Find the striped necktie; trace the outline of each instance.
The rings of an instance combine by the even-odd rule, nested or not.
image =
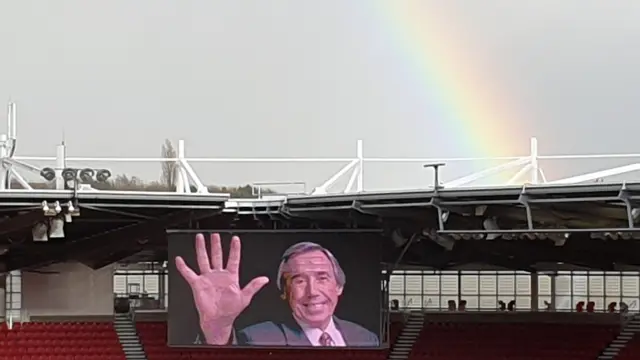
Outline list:
[[[330,347],[335,346],[335,344],[333,340],[329,334],[325,332],[320,336],[319,341],[320,345],[326,347]]]

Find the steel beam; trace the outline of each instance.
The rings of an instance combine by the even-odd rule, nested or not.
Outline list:
[[[20,231],[26,228],[30,228],[37,223],[45,219],[44,213],[42,209],[35,209],[29,211],[26,213],[11,217],[5,220],[0,222],[0,237],[3,237],[12,233]]]
[[[25,257],[16,259],[10,252],[4,256],[11,269],[40,267],[46,264],[75,257],[104,252],[104,244],[110,247],[135,246],[139,240],[148,237],[150,233],[166,229],[189,220],[197,220],[218,214],[218,211],[199,211],[183,210],[152,220],[134,224],[111,230],[102,233],[73,240],[60,245],[54,244],[33,244],[26,252]]]

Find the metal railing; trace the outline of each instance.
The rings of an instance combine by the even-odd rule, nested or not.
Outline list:
[[[174,178],[177,193],[208,193],[207,187],[192,167],[195,163],[227,164],[232,163],[261,164],[306,164],[343,163],[342,167],[325,181],[312,184],[310,194],[328,194],[342,178],[346,180],[346,185],[337,193],[365,192],[364,170],[367,164],[416,164],[415,168],[421,168],[423,164],[441,163],[450,165],[460,163],[475,164],[485,162],[497,162],[501,164],[439,184],[447,188],[453,188],[477,185],[478,181],[507,172],[512,174],[508,180],[489,185],[498,186],[528,184],[569,184],[589,182],[640,170],[640,162],[557,179],[549,180],[539,163],[543,160],[601,160],[640,159],[640,153],[626,154],[539,155],[537,138],[530,138],[529,153],[521,156],[489,157],[421,158],[370,157],[364,156],[364,143],[361,139],[356,142],[355,156],[345,157],[318,158],[274,157],[234,158],[212,157],[186,157],[185,140],[178,140],[176,158],[148,157],[67,157],[65,144],[58,145],[56,156],[16,156],[17,131],[17,107],[15,103],[10,103],[8,109],[7,134],[0,135],[0,159],[4,169],[0,173],[0,190],[8,188],[14,181],[29,190],[30,186],[22,172],[28,172],[39,176],[42,168],[28,162],[51,162],[56,172],[56,181],[60,180],[61,174],[67,163],[81,163],[101,167],[106,163],[156,163],[171,162],[175,164]],[[263,189],[268,185],[279,185],[286,184],[298,186],[306,193],[308,181],[255,181],[253,185],[256,196],[264,196]],[[423,187],[427,188],[436,185],[424,183]]]

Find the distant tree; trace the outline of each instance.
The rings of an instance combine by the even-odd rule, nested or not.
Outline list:
[[[253,195],[253,191],[251,185],[243,185],[245,186],[231,187],[208,186],[208,191],[211,193],[228,193],[231,197],[238,198],[255,198],[257,195]]]
[[[172,161],[164,161],[162,164],[162,172],[160,182],[162,184],[168,189],[175,190],[175,175],[176,163]],[[176,158],[177,154],[170,140],[167,138],[162,146],[161,154],[163,158]]]
[[[93,182],[90,184],[93,188],[101,190],[111,190],[134,191],[139,191],[144,190],[147,186],[143,180],[135,176],[129,176],[125,174],[119,174],[106,182],[101,183],[99,182]]]
[[[47,190],[50,189],[54,189],[54,183],[38,182],[30,182],[29,185],[34,189],[43,189]],[[13,180],[12,179],[11,188],[12,189],[22,189],[22,186],[17,181]]]

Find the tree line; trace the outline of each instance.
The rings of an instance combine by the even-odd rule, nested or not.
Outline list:
[[[162,162],[160,178],[154,181],[146,181],[136,176],[124,174],[117,174],[113,176],[106,182],[94,182],[90,184],[93,188],[100,190],[139,191],[158,192],[171,192],[176,190],[175,173],[176,164],[173,162]],[[257,196],[252,194],[252,186],[247,184],[242,186],[230,187],[211,185],[207,186],[209,192],[216,193],[229,193],[232,197],[241,198],[252,198]],[[167,139],[162,146],[160,155],[164,158],[177,158],[177,153],[170,140]],[[48,189],[53,188],[54,184],[44,183],[29,183],[33,188],[40,189]],[[20,188],[20,185],[14,182],[12,188]],[[261,193],[272,193],[272,191],[263,189]],[[195,187],[191,191],[196,192]]]

